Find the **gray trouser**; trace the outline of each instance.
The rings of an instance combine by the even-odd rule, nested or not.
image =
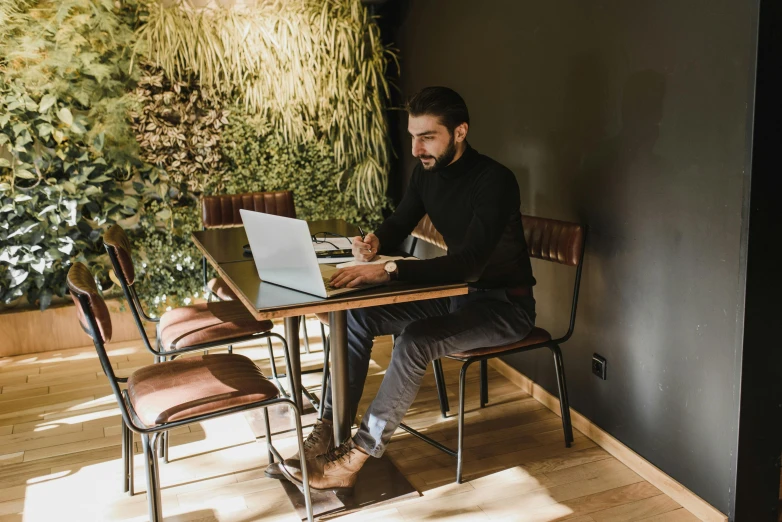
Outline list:
[[[449,354],[482,347],[497,346],[517,341],[525,337],[534,326],[535,302],[533,297],[509,297],[504,290],[475,290],[464,296],[436,299],[350,310],[347,317],[349,393],[351,419],[355,418],[357,407],[362,395],[370,361],[374,337],[391,334],[396,336],[390,364],[375,398],[369,407],[355,436],[353,441],[372,456],[380,457],[416,396],[427,367],[432,361]],[[327,389],[325,394],[324,417],[332,420],[331,390]]]

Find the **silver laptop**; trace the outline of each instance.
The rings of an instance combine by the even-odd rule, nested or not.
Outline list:
[[[379,284],[363,285],[353,288],[331,288],[329,281],[331,277],[337,270],[335,266],[319,264],[307,223],[301,220],[241,209],[240,213],[242,219],[259,276],[262,281],[290,288],[324,298],[332,297],[381,285]],[[335,260],[335,263],[349,260]]]

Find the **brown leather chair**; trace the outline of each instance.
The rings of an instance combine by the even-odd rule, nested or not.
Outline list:
[[[260,192],[232,195],[220,195],[204,196],[201,201],[202,213],[202,222],[204,230],[219,228],[231,228],[244,226],[239,210],[249,210],[287,217],[296,218],[293,195],[292,191],[279,191],[277,192]],[[207,281],[208,273],[208,264],[204,257],[203,262],[203,274],[205,291],[209,294],[224,300],[239,300],[235,294],[222,278],[217,277]]]
[[[296,217],[294,200],[292,191],[278,191],[276,192],[260,192],[232,195],[221,195],[203,196],[202,201],[202,222],[204,230],[219,228],[230,228],[243,226],[240,210],[244,209],[292,218]],[[202,261],[203,267],[203,276],[205,292],[209,298],[213,296],[221,300],[239,300],[234,292],[222,278],[216,277],[208,280],[208,265],[205,257]],[[310,349],[306,324],[302,316],[302,324],[304,344],[306,353],[310,353]]]
[[[180,354],[227,346],[230,353],[232,344],[263,338],[267,338],[270,348],[272,337],[278,338],[283,344],[287,357],[287,345],[284,338],[272,332],[273,325],[272,321],[258,321],[251,315],[240,301],[224,301],[197,304],[179,308],[166,312],[159,318],[151,318],[142,307],[135,288],[136,275],[131,250],[131,244],[124,230],[118,225],[112,225],[104,235],[104,244],[116,275],[120,283],[145,346],[155,357],[155,361],[159,362],[168,358],[173,359]],[[143,326],[144,321],[156,324],[157,335],[154,348]],[[164,460],[168,462],[168,442],[166,434],[162,447]],[[279,387],[279,380],[275,380]]]
[[[223,228],[243,227],[240,210],[251,210],[285,217],[296,218],[293,191],[277,191],[275,192],[259,192],[230,195],[219,195],[203,196],[201,201],[202,211],[202,223],[204,230]],[[216,277],[208,280],[208,264],[206,258],[202,259],[204,288],[210,301],[212,296],[222,301],[239,301],[234,292],[222,278]],[[279,386],[279,379],[287,375],[277,373],[271,342],[269,342],[269,355],[273,378]],[[305,317],[299,319],[301,325],[304,347],[307,354],[311,353]],[[308,390],[304,389],[304,393],[313,404],[319,405],[318,401]],[[325,349],[326,343],[325,331],[321,325],[321,336]],[[325,367],[328,367],[326,350]],[[286,393],[285,388],[280,388]]]
[[[446,356],[463,363],[460,376],[458,427],[458,449],[454,451],[405,425],[402,428],[443,451],[457,458],[457,483],[462,483],[463,457],[465,376],[468,367],[475,362],[479,362],[481,367],[480,406],[484,407],[488,400],[487,361],[493,358],[547,347],[552,351],[557,378],[566,448],[573,443],[573,437],[565,377],[560,345],[571,337],[574,329],[585,247],[586,228],[579,224],[543,218],[522,215],[525,239],[530,257],[574,267],[576,271],[568,331],[561,337],[554,340],[549,332],[541,328],[535,328],[524,338],[517,342],[502,346],[480,348]],[[415,229],[413,236],[439,246],[446,246],[441,236],[426,215]],[[441,373],[439,380],[443,382]]]
[[[67,285],[75,304],[81,326],[92,338],[103,370],[108,379],[120,410],[122,423],[123,477],[124,492],[134,495],[133,474],[133,432],[141,435],[146,467],[148,507],[150,522],[163,521],[156,448],[163,434],[172,429],[213,418],[257,408],[264,408],[269,462],[283,459],[272,443],[267,410],[268,406],[284,403],[293,409],[300,455],[304,455],[301,423],[298,409],[294,401],[282,396],[276,386],[266,378],[249,358],[236,354],[222,354],[200,355],[163,362],[138,369],[126,378],[117,377],[105,349],[105,343],[110,341],[112,333],[111,319],[105,303],[99,294],[93,276],[83,264],[75,263],[68,272]],[[308,519],[313,520],[311,499],[306,474],[308,466],[303,466],[303,488]]]
[[[190,305],[166,312],[159,318],[151,318],[142,307],[135,288],[135,269],[132,257],[131,244],[125,232],[120,226],[115,224],[110,227],[104,235],[104,244],[131,311],[147,349],[159,359],[172,358],[182,353],[229,345],[262,337],[279,337],[284,344],[284,339],[271,331],[273,325],[272,321],[257,321],[240,301],[213,302]],[[157,324],[157,342],[155,347],[152,346],[143,327],[142,320]]]

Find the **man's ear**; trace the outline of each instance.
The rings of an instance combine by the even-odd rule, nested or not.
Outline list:
[[[465,122],[457,126],[454,130],[454,142],[459,143],[465,140],[467,135],[469,125]]]

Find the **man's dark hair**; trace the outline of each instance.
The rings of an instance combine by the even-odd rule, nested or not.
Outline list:
[[[469,124],[469,114],[466,104],[461,96],[450,88],[439,86],[425,88],[410,98],[405,108],[410,116],[432,115],[438,117],[441,123],[452,133],[457,126],[463,123]]]

